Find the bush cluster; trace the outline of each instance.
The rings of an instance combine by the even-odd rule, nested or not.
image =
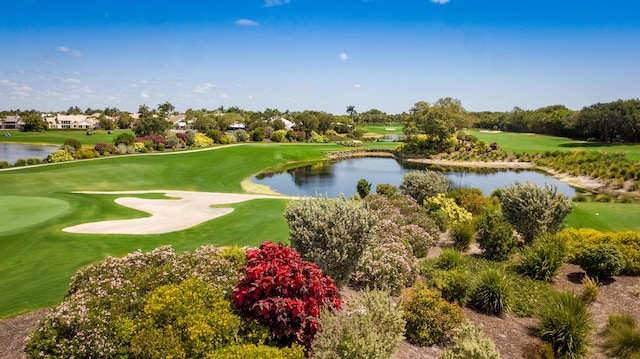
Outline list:
[[[602,232],[592,229],[570,229],[562,230],[558,235],[567,244],[568,254],[568,261],[577,262],[583,251],[587,248],[595,246],[599,244],[608,244],[615,245],[622,255],[624,259],[624,266],[621,274],[634,275],[640,274],[640,233],[631,231],[621,232]]]
[[[401,310],[393,302],[392,298],[385,291],[365,290],[346,302],[346,307],[339,311],[328,309],[323,309],[320,318],[321,330],[313,344],[314,357],[320,359],[346,358],[361,359],[388,359],[398,350],[400,343],[404,338],[405,321]]]
[[[479,274],[475,285],[471,294],[471,300],[475,307],[489,314],[496,315],[501,315],[509,309],[512,298],[512,289],[510,281],[504,272],[496,269],[487,269]]]
[[[456,204],[454,200],[445,196],[446,195],[442,193],[435,196],[429,197],[424,200],[424,205],[428,212],[436,221],[441,231],[443,231],[458,223],[471,221],[472,217],[471,213]]]
[[[219,251],[216,247],[207,246],[198,248],[194,253],[176,254],[171,247],[162,247],[146,253],[134,252],[121,258],[107,257],[104,261],[81,268],[72,278],[64,300],[42,319],[37,330],[32,333],[26,350],[30,357],[92,357],[111,358],[132,355],[134,334],[150,294],[161,286],[177,284],[190,277],[199,278],[221,291],[225,296],[229,296],[238,279],[238,272],[232,263],[219,257]],[[162,344],[160,328],[152,335]]]
[[[55,163],[69,161],[73,161],[74,159],[72,155],[66,150],[62,149],[60,149],[48,155],[46,161],[50,163]]]

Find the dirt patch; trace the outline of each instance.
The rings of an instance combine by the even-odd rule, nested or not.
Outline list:
[[[39,321],[48,313],[49,309],[42,309],[18,316],[0,320],[0,358],[13,359],[27,358],[23,350],[27,342],[28,337],[32,330],[36,328]]]

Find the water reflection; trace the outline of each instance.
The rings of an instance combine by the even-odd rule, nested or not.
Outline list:
[[[24,144],[4,143],[0,143],[0,161],[6,161],[13,165],[18,159],[38,158],[43,160],[50,154],[59,149],[59,146],[52,146],[34,145]]]
[[[481,189],[485,195],[490,195],[495,189],[500,188],[513,184],[517,181],[524,182],[529,181],[538,185],[555,184],[560,192],[571,198],[576,195],[576,190],[568,185],[542,173],[530,170],[508,170],[483,168],[471,169],[458,168],[454,170],[450,168],[439,168],[422,164],[404,162],[389,158],[356,158],[333,163],[327,162],[319,162],[290,169],[282,173],[267,173],[256,176],[253,180],[258,184],[267,185],[277,192],[290,195],[314,196],[318,194],[327,195],[331,197],[336,197],[342,194],[349,196],[356,194],[356,184],[362,177],[372,184],[372,194],[378,184],[387,183],[397,186],[402,182],[403,172],[428,169],[442,171],[449,179],[453,188],[464,187]]]

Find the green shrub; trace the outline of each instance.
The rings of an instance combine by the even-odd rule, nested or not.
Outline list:
[[[266,131],[262,128],[256,128],[251,134],[251,140],[255,142],[260,142],[266,139]]]
[[[450,234],[454,242],[454,247],[458,250],[463,251],[467,251],[474,238],[476,232],[472,221],[464,221],[456,223],[451,226]]]
[[[456,339],[452,345],[448,346],[441,357],[441,359],[500,359],[500,355],[495,345],[491,339],[485,336],[482,330],[482,326],[478,327],[469,324],[467,325],[463,325],[459,328],[454,330],[456,334]]]
[[[48,155],[47,160],[47,162],[52,163],[62,162],[69,161],[73,161],[73,157],[68,151],[61,149],[53,153]]]
[[[589,276],[599,280],[606,279],[619,274],[624,267],[624,260],[622,255],[615,245],[607,244],[599,244],[585,249],[580,255],[578,259],[579,264],[587,274]]]
[[[15,162],[13,166],[15,167],[19,167],[26,166],[27,164],[27,160],[23,158],[20,158]]]
[[[245,251],[240,248],[236,246],[226,247],[222,249],[219,255],[220,257],[229,261],[234,264],[236,268],[240,269],[240,268],[244,267],[246,259],[246,255]]]
[[[543,280],[550,281],[563,264],[566,256],[566,246],[564,242],[556,236],[550,235],[544,235],[533,242],[532,246],[524,248],[520,254],[520,262],[516,265],[519,272],[532,278],[538,280]]]
[[[360,198],[364,198],[368,195],[369,195],[371,188],[371,183],[366,180],[366,179],[363,178],[358,181],[356,188]]]
[[[479,235],[478,239],[480,247],[483,251],[482,256],[490,260],[501,261],[508,259],[509,255],[517,245],[517,239],[513,234],[513,229],[499,211],[488,211],[482,218],[478,220],[479,231]]]
[[[471,300],[475,307],[489,314],[496,315],[500,315],[508,310],[510,305],[512,294],[511,282],[503,271],[494,269],[487,269],[479,274],[477,281],[471,294]]]
[[[560,230],[562,223],[567,214],[572,210],[572,204],[564,195],[557,193],[557,187],[547,185],[543,188],[528,182],[524,184],[517,182],[515,185],[505,187],[502,192],[500,199],[503,214],[505,218],[522,236],[527,244],[532,242],[534,238],[544,233],[549,232],[554,233]]]
[[[418,204],[422,204],[426,198],[435,196],[439,194],[444,194],[449,190],[450,186],[449,180],[441,172],[433,171],[411,171],[413,172],[408,172],[403,175],[403,180],[399,187],[401,193],[411,196],[416,200]]]
[[[34,165],[41,164],[43,163],[42,159],[38,158],[27,158],[27,165]]]
[[[122,144],[126,146],[131,146],[133,145],[135,141],[135,137],[133,133],[128,132],[124,132],[117,135],[114,139],[114,145],[118,146],[118,145]]]
[[[337,285],[341,286],[347,283],[359,261],[365,248],[369,245],[376,218],[366,202],[348,200],[343,197],[333,199],[329,198],[309,198],[298,201],[293,201],[288,204],[284,212],[289,228],[291,246],[301,254],[302,258],[318,265],[326,275],[332,277]]]
[[[435,268],[443,270],[449,270],[460,269],[464,268],[466,263],[465,256],[460,252],[452,248],[444,248],[440,254],[436,259],[435,264]]]
[[[635,359],[640,358],[640,328],[638,328],[636,321],[632,316],[627,313],[621,313],[617,314],[610,314],[607,326],[604,333],[605,337],[604,346],[611,357]]]
[[[440,293],[434,290],[428,289],[424,283],[417,283],[411,288],[406,290],[403,294],[403,299],[402,306],[406,323],[405,334],[409,342],[422,346],[428,346],[439,343],[443,343],[450,339],[452,335],[452,330],[460,326],[464,321],[463,315],[461,310],[457,305],[449,303],[441,297]]]
[[[11,165],[8,161],[4,160],[0,161],[0,169],[9,168],[11,167]]]
[[[443,194],[438,194],[438,195],[430,197],[424,200],[424,206],[432,217],[434,217],[439,224],[441,230],[444,230],[449,227],[460,222],[467,222],[471,221],[472,217],[471,213],[467,211],[463,208],[457,205],[453,199],[447,197]]]
[[[248,140],[249,138],[248,134],[245,130],[241,129],[237,129],[239,130],[235,130],[233,133],[235,136],[237,142],[244,142]]]
[[[543,309],[541,315],[539,332],[541,339],[547,342],[551,345],[556,356],[562,358],[579,358],[584,356],[588,351],[589,342],[588,337],[592,327],[592,323],[584,303],[580,298],[569,292],[556,294]]]
[[[71,138],[64,140],[63,146],[68,146],[73,147],[76,151],[81,149],[82,147],[82,145],[80,141],[76,139]]]
[[[270,139],[271,141],[276,142],[286,142],[286,138],[287,130],[281,129],[282,130],[277,130],[272,133]]]
[[[389,197],[397,193],[398,189],[398,188],[390,184],[386,183],[376,184],[376,193],[382,195]]]
[[[456,303],[463,306],[468,300],[472,286],[471,276],[467,270],[463,269],[454,269],[452,270],[438,270],[432,273],[428,281],[428,284],[439,291],[444,299],[451,303]]]
[[[345,308],[340,311],[325,309],[321,313],[319,322],[322,329],[314,341],[312,348],[315,358],[322,359],[326,358],[381,359],[390,358],[398,349],[403,337],[405,325],[401,310],[395,306],[392,299],[386,292],[374,290],[373,291],[365,290],[348,301]]]

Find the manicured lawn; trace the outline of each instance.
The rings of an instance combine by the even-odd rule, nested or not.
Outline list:
[[[577,141],[567,138],[534,134],[502,132],[498,133],[493,133],[483,132],[479,130],[466,130],[471,134],[488,143],[496,142],[500,148],[508,152],[525,153],[543,153],[547,151],[569,151],[578,150],[606,152],[626,153],[628,158],[636,160],[640,160],[640,145],[614,145]]]
[[[640,231],[640,223],[637,218],[640,218],[640,204],[603,203],[597,202],[576,202],[574,210],[569,215],[566,220],[566,226],[576,228],[591,228],[603,231],[623,231],[627,230],[636,231]]]
[[[11,137],[0,136],[0,142],[23,143],[34,144],[63,145],[66,140],[71,138],[79,140],[85,146],[94,146],[98,143],[107,143],[113,145],[113,141],[118,134],[125,132],[134,133],[129,130],[114,130],[112,134],[108,134],[106,130],[92,130],[92,135],[87,135],[86,130],[51,130],[43,132],[21,132],[16,130],[4,131],[0,131],[1,133],[7,132],[11,134]]]
[[[56,304],[61,301],[70,278],[79,267],[101,260],[108,255],[120,256],[139,249],[146,251],[164,245],[171,245],[178,251],[192,250],[204,244],[227,245],[259,245],[262,241],[288,242],[288,229],[282,214],[288,201],[276,199],[262,199],[231,205],[235,210],[230,214],[183,231],[159,235],[91,235],[66,233],[61,230],[72,225],[103,220],[142,217],[149,215],[114,204],[115,195],[94,195],[71,193],[75,191],[109,191],[166,189],[242,193],[240,182],[264,169],[292,161],[301,161],[324,158],[324,152],[348,149],[334,144],[248,144],[239,146],[229,146],[209,151],[136,156],[115,156],[97,160],[72,162],[0,172],[0,196],[4,214],[16,211],[27,211],[34,216],[14,218],[16,225],[7,225],[3,218],[0,230],[0,318]],[[387,143],[370,143],[368,147],[383,148]],[[146,198],[159,198],[155,195],[139,195]],[[40,208],[48,204],[54,204],[50,209]]]

